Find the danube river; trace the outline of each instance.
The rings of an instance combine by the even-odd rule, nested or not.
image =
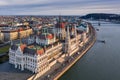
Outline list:
[[[99,31],[97,31],[97,40],[93,47],[80,59],[77,63],[62,76],[59,80],[120,80],[120,24],[116,24],[108,22],[101,22],[101,26],[98,26],[97,21],[90,21],[92,22],[94,27],[99,29]],[[102,43],[98,41],[101,40],[105,40],[105,43]]]

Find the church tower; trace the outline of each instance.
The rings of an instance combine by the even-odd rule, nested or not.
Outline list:
[[[75,29],[74,33],[76,40],[76,44],[78,42],[77,39],[77,33],[76,24],[74,24],[74,29],[75,27],[74,31]]]
[[[66,25],[65,22],[62,21],[62,17],[60,15],[58,21],[57,25],[57,29],[58,33],[57,31],[58,35],[58,36],[60,40],[64,40],[66,35],[65,28]]]
[[[75,40],[76,47],[79,47],[79,43],[78,39],[77,34],[76,24],[74,24],[75,31],[74,32],[75,38],[76,42]]]
[[[71,41],[70,37],[69,26],[67,26],[67,29],[65,42],[65,53],[68,54],[68,57],[71,51]]]

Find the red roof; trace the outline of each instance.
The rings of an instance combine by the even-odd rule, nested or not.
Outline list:
[[[43,47],[42,49],[38,50],[37,49],[37,54],[41,54],[40,55],[44,53]]]
[[[64,22],[60,22],[62,23],[57,23],[56,26],[58,28],[65,28],[66,23]]]
[[[72,26],[71,31],[75,31],[75,28],[73,27]]]
[[[23,31],[23,28],[21,26],[18,30],[18,32]]]
[[[65,23],[61,22],[63,23],[60,23],[60,28],[65,28]]]
[[[42,39],[53,39],[54,37],[54,35],[52,34],[40,34],[39,38]]]
[[[48,34],[47,37],[49,39],[53,39],[53,35],[52,34]]]
[[[23,51],[26,46],[26,44],[21,44],[20,47],[22,51]]]

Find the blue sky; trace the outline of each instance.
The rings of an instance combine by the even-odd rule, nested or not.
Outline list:
[[[65,15],[84,15],[90,13],[113,13],[120,14],[120,0],[0,0],[0,15],[60,15],[58,14]]]

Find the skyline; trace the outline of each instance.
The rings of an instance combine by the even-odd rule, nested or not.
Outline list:
[[[120,1],[118,0],[111,1],[107,0],[50,0],[52,1],[48,0],[33,0],[35,1],[23,0],[18,1],[16,0],[1,0],[0,3],[0,15],[60,15],[58,14],[65,15],[84,15],[90,13],[107,13],[120,14],[120,4],[119,6]]]

